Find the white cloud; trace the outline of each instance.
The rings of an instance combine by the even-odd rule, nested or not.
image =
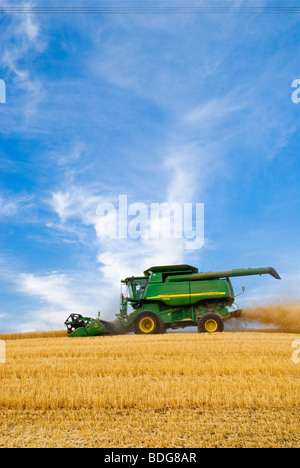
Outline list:
[[[216,142],[210,142],[198,141],[191,136],[185,143],[177,142],[170,144],[166,151],[166,156],[163,164],[163,168],[165,172],[165,177],[168,182],[166,186],[166,198],[169,203],[175,202],[179,202],[183,203],[188,202],[204,202],[204,198],[207,197],[206,188],[215,180],[216,174],[215,165],[221,166],[222,162],[222,153]]]
[[[169,182],[167,188],[167,200],[169,203],[176,202],[187,202],[195,200],[195,194],[196,188],[201,184],[201,180],[197,182],[197,176],[202,178],[195,169],[192,171],[188,168],[197,166],[197,162],[199,163],[199,157],[197,161],[196,153],[197,151],[193,144],[188,145],[178,145],[169,151],[164,163],[167,178]]]
[[[99,268],[103,277],[108,283],[114,282],[116,285],[123,276],[141,275],[145,269],[155,265],[174,264],[182,262],[184,257],[184,240],[180,239],[142,239],[138,241],[127,239],[122,240],[118,239],[115,240],[111,239],[103,242],[102,247],[98,254],[97,258],[100,264]]]
[[[19,277],[19,290],[34,296],[38,296],[42,300],[67,310],[76,309],[78,304],[68,289],[68,282],[66,276],[54,273],[44,277],[38,277],[32,274],[21,274]]]
[[[60,229],[68,231],[73,223],[72,233],[80,232],[82,226],[91,226],[94,230],[95,237],[94,241],[87,239],[89,243],[93,242],[97,255],[97,260],[100,264],[100,270],[103,274],[105,281],[119,281],[121,275],[130,274],[137,269],[141,271],[152,264],[158,263],[158,264],[179,262],[183,260],[184,254],[184,245],[187,239],[154,239],[146,238],[136,239],[104,238],[100,235],[99,222],[99,218],[97,215],[97,208],[100,203],[105,202],[112,202],[117,210],[118,204],[114,198],[103,194],[96,195],[90,192],[85,188],[75,187],[77,188],[70,188],[65,192],[60,191],[52,194],[51,205],[60,218],[61,222]],[[151,218],[149,209],[148,229],[151,229]]]
[[[50,205],[58,215],[62,223],[63,223],[72,218],[80,219],[85,225],[92,225],[97,223],[96,214],[97,206],[102,202],[108,201],[106,195],[97,194],[91,189],[74,185],[72,185],[65,191],[52,192],[52,197],[49,202]],[[100,188],[99,191],[104,190]]]
[[[33,195],[18,195],[6,197],[0,195],[0,215],[7,217],[12,217],[23,212],[33,206],[32,199],[33,201]]]
[[[2,33],[5,38],[1,53],[0,64],[8,72],[7,81],[7,87],[12,95],[18,91],[21,91],[18,97],[19,106],[18,113],[12,121],[7,118],[2,128],[3,132],[9,130],[16,125],[15,119],[20,117],[20,107],[22,110],[21,115],[22,119],[19,129],[20,131],[22,125],[26,124],[31,117],[36,114],[39,105],[45,96],[45,91],[41,81],[34,72],[33,58],[44,52],[47,46],[36,16],[32,14],[22,14],[18,15],[9,15],[7,24],[3,23],[2,28]],[[10,5],[3,1],[0,7],[4,9]],[[30,60],[26,62],[26,58],[30,53]],[[26,3],[22,6],[31,6],[31,3]]]
[[[35,18],[34,18],[32,13],[27,13],[25,14],[21,14],[18,20],[17,25],[17,29],[20,34],[25,34],[27,39],[34,42],[37,39],[40,29],[36,22]],[[1,9],[5,12],[9,12],[11,9],[11,2],[2,0],[0,2]],[[32,2],[22,2],[21,7],[28,9],[34,6]]]
[[[22,30],[23,29],[28,38],[30,42],[36,42],[39,36],[40,32],[40,28],[32,14],[26,14],[24,20],[24,21],[21,25],[20,29]]]
[[[23,331],[36,330],[63,329],[65,319],[72,313],[78,313],[87,316],[95,317],[99,308],[100,300],[99,279],[92,276],[86,271],[84,275],[68,274],[63,274],[56,272],[52,272],[48,275],[24,274],[20,274],[15,280],[17,291],[22,293],[30,297],[36,301],[36,305],[32,300],[32,310],[23,317],[23,326],[21,321],[20,325]]]
[[[245,104],[241,103],[238,98],[239,93],[236,90],[234,93],[230,93],[224,97],[211,99],[210,101],[187,111],[183,116],[183,120],[188,123],[196,124],[201,126],[214,125],[221,119],[224,119],[232,114],[241,110],[245,107]]]

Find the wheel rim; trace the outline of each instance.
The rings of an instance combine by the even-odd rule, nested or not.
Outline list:
[[[212,319],[210,319],[205,322],[205,328],[207,332],[212,333],[216,331],[218,327],[218,325],[216,321]]]
[[[145,317],[143,318],[142,318],[139,324],[140,330],[144,333],[151,333],[153,330],[155,326],[155,323],[153,319],[149,317]]]

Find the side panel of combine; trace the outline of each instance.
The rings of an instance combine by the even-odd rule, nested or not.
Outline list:
[[[145,298],[148,301],[158,301],[163,303],[170,307],[183,307],[195,304],[201,301],[213,299],[223,300],[222,299],[228,300],[228,298],[233,297],[232,290],[230,283],[225,280],[210,280],[206,281],[188,282],[187,281],[181,282],[175,282],[157,283],[155,284],[149,283],[146,291]]]
[[[194,304],[202,300],[215,299],[226,299],[229,297],[229,293],[226,281],[222,280],[213,280],[207,281],[198,281],[190,282],[191,303]]]
[[[157,283],[155,284],[149,283],[146,292],[146,297],[147,301],[158,301],[162,302],[171,307],[174,306],[178,307],[183,306],[189,305],[191,303],[190,288],[190,282],[181,282],[179,283]]]

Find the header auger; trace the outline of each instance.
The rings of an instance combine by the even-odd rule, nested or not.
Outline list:
[[[65,323],[71,337],[122,334],[133,332],[137,334],[154,334],[165,333],[167,329],[174,329],[197,326],[199,332],[222,332],[224,328],[224,321],[240,315],[241,311],[235,309],[231,310],[235,297],[230,277],[269,274],[278,280],[280,277],[273,267],[240,269],[224,271],[199,273],[197,268],[189,265],[172,265],[170,266],[155,266],[145,270],[143,276],[129,277],[121,281],[126,289],[126,294],[121,295],[120,312],[116,315],[116,319],[110,322],[82,316],[78,314],[71,314]],[[128,314],[128,303],[130,303],[133,311]]]

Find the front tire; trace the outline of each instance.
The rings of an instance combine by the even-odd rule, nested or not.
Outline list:
[[[208,333],[223,332],[224,330],[224,323],[221,317],[218,315],[214,313],[207,313],[199,318],[198,323],[198,329],[199,333]]]
[[[145,311],[139,313],[135,318],[132,325],[133,332],[136,334],[156,334],[163,333],[164,327],[162,320],[156,313],[149,311]]]

